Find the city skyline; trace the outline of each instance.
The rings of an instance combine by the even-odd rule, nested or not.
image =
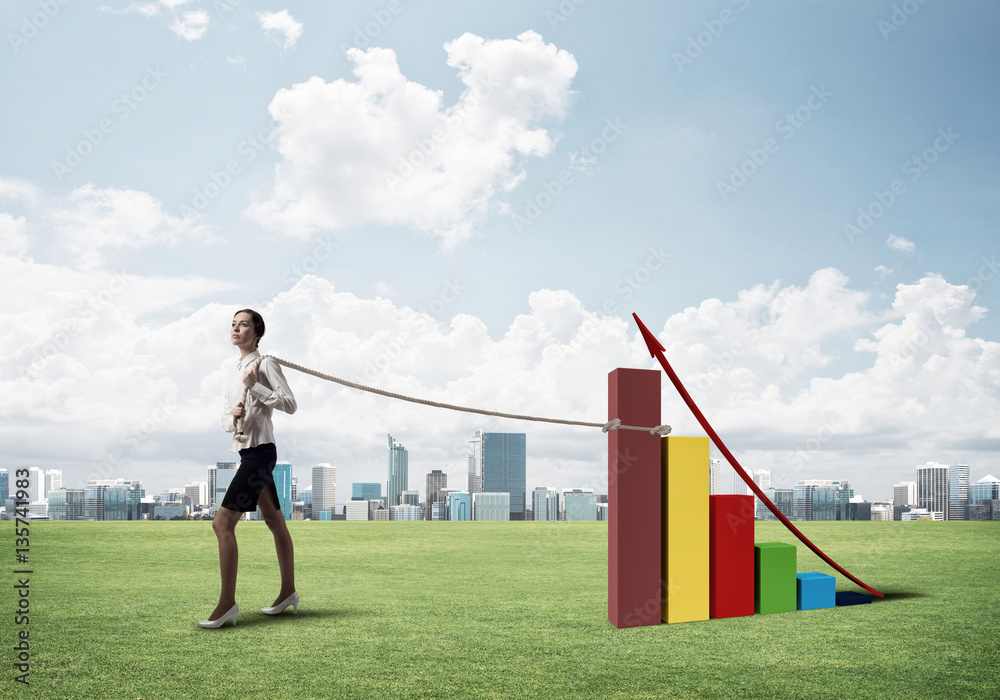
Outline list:
[[[969,465],[944,465],[929,463],[915,467],[917,480],[894,484],[892,498],[865,498],[851,487],[848,480],[801,480],[790,488],[770,487],[770,472],[756,469],[753,480],[790,520],[872,520],[899,519],[900,509],[930,514],[941,520],[971,520],[991,519],[991,509],[970,518],[972,509],[982,500],[1000,500],[1000,481],[990,473],[973,480]],[[335,467],[328,463],[312,466],[313,479],[320,483],[318,508],[313,508],[313,485],[299,487],[293,464],[280,462],[275,467],[275,482],[286,518],[290,520],[295,493],[306,494],[314,520],[331,518],[331,513],[346,515],[348,505],[363,499],[367,508],[374,502],[387,503],[380,495],[382,485],[376,482],[355,482],[351,484],[351,499],[331,505],[324,493],[335,500],[337,489]],[[30,503],[38,504],[39,493],[87,492],[86,505],[81,499],[79,515],[104,520],[104,491],[113,483],[127,490],[140,488],[138,480],[94,480],[82,489],[63,488],[61,470],[29,468],[34,477],[29,483]],[[159,502],[168,505],[179,500],[204,500],[205,507],[220,502],[238,466],[236,462],[219,462],[206,468],[207,480],[169,488],[141,499],[143,503]],[[569,496],[588,493],[598,509],[608,507],[600,502],[608,496],[584,487],[535,486],[527,490],[526,509],[544,508],[547,514],[540,519],[551,519],[552,509],[565,515]],[[452,495],[467,497],[471,520],[475,510],[475,493],[447,488],[446,475],[438,469],[425,474],[427,484],[435,484],[450,505]],[[432,502],[417,489],[402,489],[400,498],[406,505],[423,507],[422,518],[417,511],[408,511],[403,519],[432,519]],[[11,488],[9,471],[0,467],[0,498]],[[755,517],[761,521],[775,518],[758,499]],[[114,508],[124,513],[140,501],[136,498],[114,503]],[[710,492],[718,462],[711,459],[707,477]],[[747,495],[751,492],[744,484],[734,485],[733,493]],[[64,494],[55,504],[64,510],[69,507]],[[865,517],[855,516],[855,506],[865,505]],[[389,450],[404,448],[389,436]],[[510,515],[511,493],[507,497],[504,507]],[[325,502],[327,515],[317,518]]]

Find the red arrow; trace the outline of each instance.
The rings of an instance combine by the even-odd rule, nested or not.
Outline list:
[[[804,544],[833,568],[874,595],[884,597],[882,593],[864,583],[837,564],[802,534],[768,498],[741,466],[719,437],[697,406],[664,356],[665,349],[637,316],[633,313],[651,355],[657,359],[669,377],[674,386],[705,431],[742,479],[753,492],[781,522],[789,530]]]

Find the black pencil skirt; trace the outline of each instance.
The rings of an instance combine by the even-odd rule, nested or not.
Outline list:
[[[240,465],[220,505],[233,511],[246,512],[255,511],[262,493],[266,488],[273,496],[273,503],[281,510],[273,477],[273,470],[276,464],[276,447],[274,443],[265,443],[252,448],[246,448],[239,451],[241,459]]]

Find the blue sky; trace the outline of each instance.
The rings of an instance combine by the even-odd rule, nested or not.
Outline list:
[[[548,340],[606,361],[603,371],[571,380],[530,361],[526,391],[543,377],[592,386],[584,411],[601,419],[605,370],[636,365],[635,328],[622,326],[634,310],[676,350],[694,382],[735,337],[704,303],[713,298],[732,308],[754,288],[770,298],[769,317],[740,306],[734,326],[773,323],[781,290],[815,290],[815,305],[760,351],[761,367],[745,356],[724,368],[728,383],[704,395],[704,411],[747,442],[754,466],[770,466],[810,434],[777,426],[773,441],[761,440],[763,406],[735,397],[735,385],[762,396],[775,385],[780,407],[803,416],[836,404],[817,379],[846,390],[855,374],[883,390],[859,401],[892,409],[893,386],[920,390],[877,430],[846,428],[798,478],[852,478],[865,496],[882,497],[924,460],[971,462],[974,479],[995,469],[997,437],[984,421],[955,439],[935,440],[928,424],[915,437],[902,428],[929,419],[941,391],[985,421],[997,396],[997,144],[999,8],[986,2],[608,3],[429,3],[87,2],[8,2],[0,11],[4,40],[0,79],[8,107],[1,112],[4,251],[31,279],[60,278],[67,294],[117,272],[134,281],[112,301],[114,324],[70,345],[63,360],[48,361],[42,376],[14,381],[27,349],[42,347],[73,314],[52,294],[8,280],[8,323],[23,330],[9,336],[0,375],[20,398],[7,414],[22,433],[3,461],[58,466],[82,479],[86,460],[24,437],[24,429],[68,424],[93,436],[97,461],[129,424],[127,411],[105,426],[57,406],[63,379],[89,395],[100,371],[127,368],[192,407],[202,399],[183,392],[214,377],[226,352],[227,313],[248,304],[271,307],[282,331],[316,343],[317,326],[340,318],[342,332],[380,343],[364,315],[379,307],[381,322],[407,308],[430,314],[441,340],[461,349],[453,318],[475,318],[483,327],[468,352],[516,342],[519,316],[555,328]],[[520,71],[529,88],[492,93],[441,149],[443,178],[421,170],[434,199],[423,213],[418,195],[397,203],[365,165],[390,161],[426,112],[412,103],[413,125],[337,110],[360,80],[347,47],[392,49],[407,90],[440,91],[440,110],[457,104],[466,89],[445,45],[470,32],[487,43],[464,45],[466,65]],[[203,465],[225,457],[224,438],[192,424],[165,424],[132,459],[153,490],[200,478]],[[489,387],[518,381],[503,367],[419,366],[416,356],[378,381],[442,392],[463,377],[478,387],[469,400],[496,404]],[[934,319],[933,342],[920,344],[911,375],[878,376],[880,351],[860,349],[886,323],[907,334],[923,308]],[[537,485],[598,486],[601,456],[567,455],[554,432],[538,443]],[[218,320],[220,331],[207,366],[187,366],[183,382],[141,358],[168,352],[178,333],[198,333]],[[574,302],[617,333],[620,353],[603,346],[580,350],[553,319]],[[339,485],[381,477],[381,452],[302,448],[302,462],[343,462]],[[435,435],[396,436],[460,480],[461,458],[434,452]],[[107,400],[142,414],[142,389],[123,382]],[[69,172],[61,167],[104,123],[106,131]],[[489,141],[497,124],[514,124],[519,146]],[[972,371],[973,388],[922,381],[928,373],[959,378]],[[347,316],[317,312],[333,289],[335,302],[358,307]],[[184,466],[175,483],[159,475],[158,454]],[[399,432],[388,415],[374,407],[372,433]],[[478,145],[510,159],[504,167],[475,162]],[[665,398],[665,420],[684,427],[683,406]],[[113,364],[98,340],[134,351]],[[284,13],[277,29],[264,29],[261,13]],[[519,397],[554,412],[577,407]],[[541,306],[530,302],[543,289],[560,293]],[[871,225],[848,234],[866,209]],[[111,191],[127,192],[115,207],[106,203]],[[842,302],[853,320],[834,322]],[[347,376],[352,367],[317,368]]]

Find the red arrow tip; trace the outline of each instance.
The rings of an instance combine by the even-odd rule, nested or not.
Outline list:
[[[657,339],[647,328],[639,318],[636,313],[633,312],[633,317],[637,323],[642,334],[643,338],[652,357],[655,357],[654,349],[658,349],[662,352],[665,352],[665,349]]]

